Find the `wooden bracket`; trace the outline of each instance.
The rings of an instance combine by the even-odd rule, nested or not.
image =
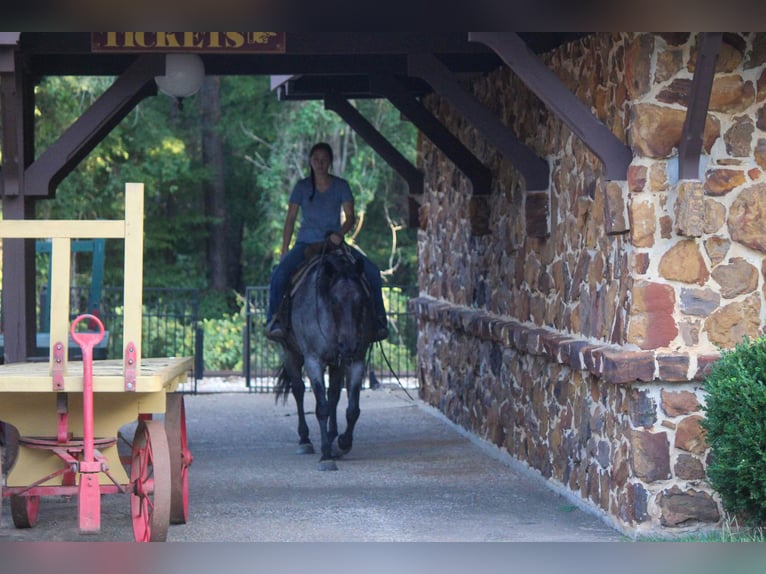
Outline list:
[[[581,139],[586,146],[601,160],[604,166],[606,178],[610,180],[627,180],[627,169],[632,160],[632,151],[593,115],[589,107],[582,103],[563,83],[528,47],[518,34],[511,32],[469,32],[469,41],[480,42],[494,50],[532,92],[539,97],[548,108]]]
[[[698,37],[697,57],[682,136],[679,146],[679,180],[699,180],[699,166],[703,143],[703,137],[715,73],[716,62],[719,54],[722,42],[723,33],[701,33]]]
[[[421,197],[423,192],[423,173],[419,170],[408,160],[345,98],[336,94],[326,94],[324,100],[325,108],[334,111],[353,129],[408,183],[410,199],[414,196]],[[418,227],[418,211],[419,203],[410,201],[410,227]]]
[[[549,167],[547,161],[539,157],[467,90],[459,82],[449,69],[434,54],[408,54],[408,68],[410,76],[418,76],[427,81],[439,94],[443,96],[486,137],[523,176],[530,191],[540,191],[547,190],[549,186]]]
[[[371,78],[371,84],[376,92],[382,94],[435,145],[447,156],[470,181],[473,195],[487,195],[491,194],[492,175],[491,171],[465,147],[461,141],[455,136],[421,103],[407,91],[398,79],[389,75],[379,75]]]

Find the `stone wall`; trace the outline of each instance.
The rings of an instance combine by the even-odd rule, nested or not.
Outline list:
[[[419,239],[420,297],[412,305],[420,319],[419,360],[422,397],[453,420],[503,448],[601,512],[625,532],[681,531],[716,526],[722,515],[718,499],[705,480],[706,449],[699,422],[704,368],[716,358],[716,345],[731,346],[744,335],[759,335],[764,309],[766,233],[766,178],[763,174],[766,157],[766,34],[727,34],[721,51],[705,134],[706,167],[701,181],[677,181],[676,159],[695,54],[694,35],[605,33],[591,36],[545,56],[546,65],[635,153],[626,181],[606,182],[599,160],[506,68],[471,82],[473,93],[551,166],[549,238],[526,236],[524,186],[519,174],[444,100],[433,95],[426,104],[495,175],[488,205],[491,234],[473,237],[469,223],[470,185],[440,151],[423,138],[419,149],[426,180]],[[628,213],[623,227],[611,224],[615,207]]]

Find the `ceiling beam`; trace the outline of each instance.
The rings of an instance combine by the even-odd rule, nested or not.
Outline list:
[[[490,234],[490,205],[488,199],[491,192],[492,178],[491,171],[485,166],[434,116],[413,96],[409,93],[401,81],[391,76],[377,76],[370,79],[374,90],[381,93],[437,147],[464,174],[471,184],[472,194],[469,200],[469,210],[468,217],[472,235],[479,236]]]
[[[477,99],[461,85],[449,69],[433,54],[411,54],[408,58],[409,75],[420,77],[427,81],[439,95],[444,97],[467,119],[482,133],[523,176],[529,191],[545,191],[549,186],[549,167],[547,161],[539,157],[517,138],[515,134],[497,118]]]
[[[21,194],[25,184],[25,166],[30,164],[34,156],[34,87],[30,78],[19,72],[23,67],[20,53],[10,53],[9,66],[3,68],[0,78],[0,109],[2,125],[2,171],[0,175],[0,191],[2,195],[2,214],[4,220],[34,219],[35,200]],[[14,239],[4,239],[2,248],[4,329],[5,340],[4,359],[6,363],[20,362],[30,355],[35,345],[35,273],[34,240]],[[3,51],[13,48],[3,47]]]
[[[716,61],[719,53],[722,41],[722,33],[699,33],[697,44],[697,55],[694,74],[690,90],[686,116],[683,127],[681,140],[679,146],[679,180],[694,180],[699,179],[700,159],[702,152],[704,131],[715,72]]]
[[[605,168],[605,177],[610,180],[627,180],[627,169],[632,160],[632,151],[622,142],[603,124],[591,112],[561,81],[527,46],[515,32],[469,32],[469,40],[483,43],[494,50],[532,92],[536,94],[552,112],[576,134],[583,142],[601,161]]]
[[[370,80],[374,90],[384,96],[433,143],[447,156],[470,181],[474,195],[490,195],[492,176],[490,170],[485,166],[436,118],[414,97],[407,90],[399,80],[390,76],[376,76]]]

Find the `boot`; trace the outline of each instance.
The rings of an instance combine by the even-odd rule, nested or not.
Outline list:
[[[285,333],[276,315],[267,323],[265,330],[265,336],[270,340],[279,342],[285,339]]]
[[[387,325],[387,318],[382,318],[377,321],[376,329],[372,341],[373,343],[379,341],[386,340],[389,336],[389,331]]]

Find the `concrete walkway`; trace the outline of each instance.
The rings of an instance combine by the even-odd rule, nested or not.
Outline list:
[[[599,517],[552,490],[539,477],[503,457],[498,450],[465,435],[433,409],[393,388],[362,391],[361,412],[353,450],[338,462],[338,472],[316,471],[319,455],[297,455],[297,418],[292,397],[286,404],[276,403],[272,394],[222,393],[186,396],[189,441],[195,460],[190,470],[191,510],[188,524],[169,527],[168,541],[186,542],[343,542],[360,541],[475,542],[479,541],[546,542],[625,541],[623,537]],[[119,494],[102,497],[102,532],[84,537],[77,532],[76,499],[44,499],[41,503],[39,525],[29,530],[16,530],[11,523],[8,500],[4,500],[0,525],[0,541],[132,541],[128,497]],[[310,431],[318,451],[319,439],[310,391],[307,395]]]

